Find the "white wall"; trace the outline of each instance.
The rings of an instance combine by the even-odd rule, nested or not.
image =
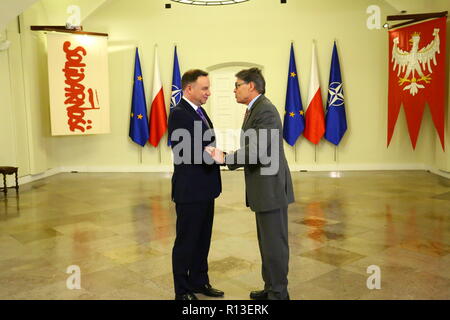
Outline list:
[[[208,68],[214,65],[231,62],[255,63],[263,66],[267,84],[267,94],[283,117],[290,41],[294,41],[302,98],[305,110],[309,79],[312,39],[316,40],[323,99],[325,102],[333,40],[337,39],[344,84],[348,129],[337,151],[336,162],[334,146],[323,140],[316,149],[302,136],[295,149],[285,145],[288,159],[292,169],[373,169],[450,168],[450,156],[440,151],[430,113],[426,108],[416,151],[411,148],[403,110],[400,114],[391,144],[386,148],[388,55],[387,30],[368,30],[366,8],[370,5],[380,5],[383,23],[386,15],[398,14],[398,7],[409,6],[408,13],[413,13],[415,3],[418,11],[424,12],[424,1],[414,0],[393,5],[396,1],[367,0],[353,1],[347,0],[297,1],[289,0],[286,5],[274,0],[253,0],[242,4],[220,7],[199,7],[172,3],[172,9],[164,9],[165,0],[66,1],[42,0],[23,13],[21,41],[23,56],[22,63],[24,71],[23,92],[26,114],[20,114],[29,128],[17,127],[22,140],[14,148],[23,148],[23,138],[27,137],[30,170],[32,174],[59,167],[70,169],[114,171],[165,170],[171,166],[170,149],[165,145],[166,135],[157,149],[148,145],[142,149],[130,141],[128,134],[135,46],[139,46],[148,106],[149,105],[153,68],[154,46],[158,45],[161,75],[165,92],[167,109],[169,105],[174,43],[178,45],[179,60],[182,73],[190,68]],[[92,136],[51,137],[50,132],[45,44],[43,33],[29,31],[29,25],[48,24],[63,25],[67,16],[64,8],[69,4],[79,4],[82,10],[84,30],[109,33],[109,48],[111,119],[111,134]],[[449,10],[449,1],[430,1],[429,12]],[[20,97],[20,81],[15,81],[9,95]],[[0,133],[9,134],[10,130],[1,121]],[[0,65],[2,69],[8,59],[0,54]],[[11,111],[1,109],[1,116],[10,116]],[[19,69],[20,61],[16,58],[11,64]],[[1,154],[1,162],[14,161]],[[26,155],[16,152],[16,162]],[[449,130],[447,125],[446,136],[448,148]],[[3,96],[6,91],[2,85],[0,92]],[[0,76],[0,81],[7,82],[4,77]]]
[[[441,145],[438,138],[436,136],[436,161],[434,166],[438,173],[442,174],[442,172],[450,172],[450,131],[449,127],[450,123],[450,113],[448,109],[448,104],[450,100],[450,80],[449,82],[450,66],[449,62],[450,60],[450,50],[447,44],[447,59],[446,57],[447,64],[446,68],[448,69],[446,73],[447,77],[446,82],[447,80],[447,99],[446,118],[445,129],[446,127],[445,138],[445,151],[442,150]],[[450,43],[450,24],[447,22],[447,39],[446,39],[448,45]]]

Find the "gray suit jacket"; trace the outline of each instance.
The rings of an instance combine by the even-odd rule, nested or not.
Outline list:
[[[227,154],[225,158],[225,163],[229,169],[233,170],[243,166],[245,174],[246,194],[246,205],[250,207],[253,212],[260,212],[272,210],[288,206],[288,204],[294,202],[294,198],[292,182],[289,167],[284,152],[282,131],[282,125],[279,113],[271,101],[262,94],[254,103],[247,118],[243,123],[240,144],[240,149],[232,153]]]

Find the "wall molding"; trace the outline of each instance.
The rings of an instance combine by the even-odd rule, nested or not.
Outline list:
[[[342,165],[330,164],[328,165],[294,165],[290,166],[291,172],[309,171],[314,172],[355,171],[403,171],[407,170],[418,171],[427,171],[445,178],[450,179],[450,172],[446,172],[436,168],[422,164],[348,164]],[[173,166],[72,166],[62,167],[53,168],[39,174],[27,175],[19,178],[19,185],[35,181],[61,173],[105,173],[109,172],[114,173],[138,172],[155,173],[169,173],[173,172]],[[8,176],[8,186],[14,185],[13,176]],[[227,171],[227,167],[221,167],[222,171]]]
[[[440,169],[432,168],[428,170],[430,171],[430,172],[437,175],[441,176],[445,178],[450,179],[450,172],[444,171]]]
[[[173,172],[173,165],[168,166],[166,165],[156,166],[152,166],[142,165],[140,166],[76,166],[60,167],[60,172],[97,172],[101,173],[110,172],[156,172]]]
[[[298,164],[290,166],[291,171],[376,171],[385,170],[389,171],[402,170],[430,170],[429,166],[422,164],[387,164],[383,163],[373,164],[327,164],[313,165],[309,164],[303,165],[298,165]]]
[[[53,169],[48,169],[47,171],[37,174],[32,174],[24,176],[18,178],[19,185],[20,185],[35,181],[55,175],[62,172],[60,168],[51,168]],[[9,176],[8,182],[8,186],[12,186],[15,183],[12,176]],[[19,169],[19,175],[20,173],[20,167]]]

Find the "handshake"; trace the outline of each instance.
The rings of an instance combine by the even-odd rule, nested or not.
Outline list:
[[[209,154],[216,163],[223,164],[225,161],[225,155],[223,151],[214,147],[210,146],[206,146],[208,147],[205,147],[205,151]]]

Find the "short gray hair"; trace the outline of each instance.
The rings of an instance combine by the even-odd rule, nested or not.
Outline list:
[[[259,92],[257,93],[264,94],[265,92],[265,80],[260,69],[255,67],[254,68],[246,69],[239,71],[235,76],[240,79],[246,82],[246,83],[253,82],[255,85],[255,89]]]

